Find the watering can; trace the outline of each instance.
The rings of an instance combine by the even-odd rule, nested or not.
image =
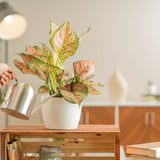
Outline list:
[[[59,94],[55,94],[51,96],[50,96],[45,99],[38,105],[37,105],[35,109],[33,110],[36,99],[36,92],[31,85],[30,85],[26,83],[18,82],[17,78],[16,80],[15,78],[16,83],[10,86],[7,91],[5,97],[1,87],[0,88],[1,95],[3,102],[0,108],[2,111],[14,117],[26,120],[28,120],[33,113],[38,109],[39,109],[42,104],[43,104],[50,98],[58,95]]]

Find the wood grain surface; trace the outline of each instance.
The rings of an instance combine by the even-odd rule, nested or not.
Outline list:
[[[10,125],[1,132],[1,141],[2,145],[1,150],[1,160],[7,160],[7,156],[6,147],[7,142],[15,138],[19,138],[21,141],[21,145],[24,153],[34,153],[38,152],[40,145],[60,145],[64,160],[101,160],[120,160],[120,135],[119,126],[115,125],[79,125],[77,129],[65,130],[54,130],[46,129],[43,124],[14,124]],[[110,154],[103,156],[86,156],[87,153],[91,153],[98,154],[102,153],[105,154]],[[58,141],[54,138],[60,138],[63,140]]]

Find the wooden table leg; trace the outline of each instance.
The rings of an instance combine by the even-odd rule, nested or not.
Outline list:
[[[1,133],[1,160],[7,160],[7,156],[6,145],[6,137],[4,133]]]
[[[119,134],[115,134],[115,160],[120,160],[120,134],[118,133]]]

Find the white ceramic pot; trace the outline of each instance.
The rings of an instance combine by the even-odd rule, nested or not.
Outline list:
[[[68,102],[61,97],[53,97],[49,99],[45,104],[41,106],[42,111],[42,115],[44,123],[46,128],[51,129],[76,129],[78,126],[80,119],[82,105],[80,106],[77,104],[73,104]],[[43,96],[42,99],[43,100],[46,96]]]

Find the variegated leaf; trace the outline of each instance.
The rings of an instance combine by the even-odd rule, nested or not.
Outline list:
[[[41,66],[40,64],[40,69],[45,72],[50,74],[54,72],[57,68],[57,67],[52,66],[54,65],[46,64],[42,64]]]
[[[55,66],[59,67],[61,69],[65,69],[60,58],[55,54],[54,53]]]
[[[24,63],[20,61],[16,60],[14,60],[14,63],[18,69],[20,69],[22,73],[27,74],[35,74],[36,76],[37,73],[35,69],[34,68],[30,68]]]
[[[31,68],[35,68],[36,69],[41,70],[41,66],[45,63],[44,62],[38,59],[32,59],[34,60],[30,61],[29,65]]]
[[[23,53],[20,54],[19,55],[18,53],[19,57],[20,55],[23,60],[25,64],[29,65],[30,61],[33,61],[31,60],[35,59],[35,57],[31,55]]]
[[[26,52],[27,52],[37,58],[45,62],[47,62],[47,58],[46,55],[44,55],[43,51],[37,46],[32,47],[30,46],[26,46]]]
[[[50,20],[50,29],[51,27],[49,35],[49,41],[53,49],[54,49],[53,41],[53,37],[55,33],[58,28],[58,26],[52,22]]]
[[[30,53],[28,54],[37,55],[43,55],[43,53],[41,49],[37,46],[32,47],[28,45],[26,47],[26,52]]]
[[[56,78],[56,79],[58,83],[61,82],[62,82],[70,78],[70,73],[66,70],[58,70],[58,72]]]
[[[47,77],[47,75],[42,71],[38,69],[36,69],[37,73],[37,76],[41,79],[46,81]]]
[[[91,78],[94,74],[95,70],[95,63],[92,61],[83,60],[75,62],[73,64],[74,69],[74,73],[75,77],[79,76],[83,79],[87,79]]]
[[[87,81],[96,75],[94,74],[93,73],[90,77],[86,78],[85,77],[85,81]]]
[[[74,78],[70,78],[65,80],[65,84],[69,84],[73,82],[74,80]]]
[[[47,46],[46,45],[42,43],[43,51],[47,58],[47,62],[50,64],[54,64],[54,61],[53,56],[51,52]]]
[[[45,73],[42,71],[41,70],[30,67],[26,64],[20,61],[16,60],[15,59],[14,63],[18,69],[20,69],[22,73],[27,74],[32,74],[37,75],[40,79],[45,80],[46,80],[46,76],[47,77]],[[25,57],[26,59],[27,56],[23,56],[23,59]],[[26,60],[25,58],[26,62],[27,63],[30,61],[26,61],[29,59]]]
[[[94,88],[88,85],[87,84],[88,89],[88,93],[91,94],[98,95],[102,93],[100,92]]]
[[[60,60],[61,58],[62,64],[65,60],[65,59],[73,55],[77,49],[79,44],[79,41],[77,35],[71,30],[69,22],[64,23],[56,32],[55,32],[52,43],[53,45],[54,52],[58,53]]]
[[[44,85],[42,86],[38,89],[39,94],[40,93],[44,93],[49,92],[49,88],[47,86]]]
[[[60,83],[64,75],[64,70],[58,70],[57,73],[56,80],[59,84]]]
[[[83,83],[87,85],[99,87],[104,87],[104,85],[102,85],[102,84],[91,81],[85,81],[84,79]]]
[[[90,26],[85,33],[83,33],[79,39],[80,42],[89,31],[90,29]]]
[[[62,96],[63,96],[65,100],[71,103],[75,103],[80,105],[83,100],[87,97],[88,93],[88,87],[82,83],[73,83],[66,85],[67,86],[57,88],[60,92]]]
[[[50,56],[51,52],[47,46],[43,43],[40,44],[42,44],[43,52],[47,57]]]

